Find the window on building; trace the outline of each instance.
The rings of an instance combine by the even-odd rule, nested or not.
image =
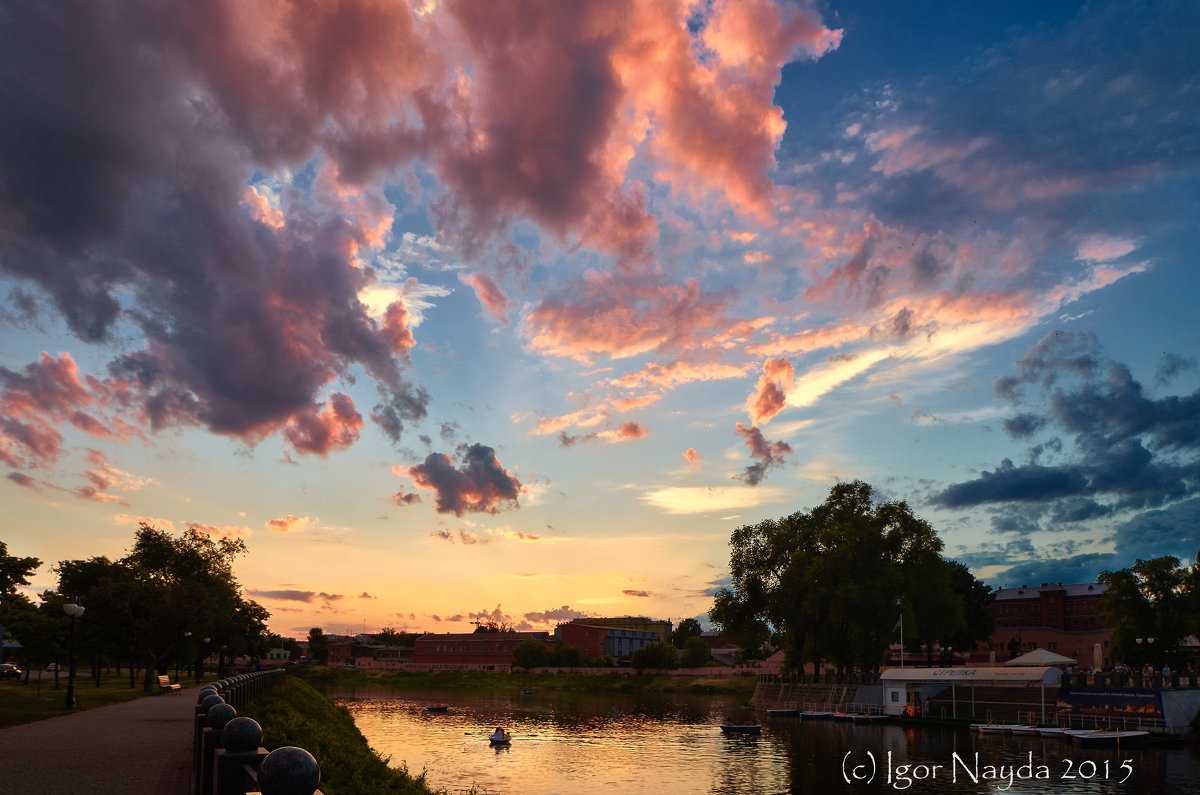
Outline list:
[[[1057,651],[1057,642],[1053,641],[1049,641],[1047,647],[1049,651]]]

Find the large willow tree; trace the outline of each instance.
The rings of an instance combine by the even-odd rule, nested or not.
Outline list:
[[[915,515],[904,501],[874,504],[870,485],[857,481],[835,485],[824,503],[808,511],[735,529],[731,538],[731,587],[718,592],[709,618],[750,649],[770,637],[781,641],[788,669],[826,661],[842,669],[875,670],[886,657],[888,646],[896,636],[897,620],[903,612],[906,646],[931,648],[935,643],[969,645],[989,635],[991,626],[976,607],[970,608],[963,597],[987,600],[987,590],[959,565],[941,558],[942,543],[928,523]]]

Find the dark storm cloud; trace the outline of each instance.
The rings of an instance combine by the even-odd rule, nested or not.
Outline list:
[[[1164,385],[1181,373],[1196,368],[1197,364],[1196,359],[1169,352],[1162,354],[1156,373],[1156,382],[1160,385]]]
[[[1167,555],[1174,555],[1183,559],[1195,561],[1200,550],[1200,499],[1191,499],[1160,510],[1147,511],[1116,527],[1115,548],[1128,561],[1120,566],[1130,565],[1134,559],[1145,559]]]
[[[495,513],[519,508],[518,498],[522,491],[521,483],[501,465],[491,447],[476,443],[471,445],[459,445],[455,454],[461,465],[456,468],[450,456],[439,453],[430,453],[423,463],[408,468],[408,473],[418,487],[433,490],[436,494],[436,510],[440,513],[454,513],[457,517],[469,512]]]
[[[0,123],[0,269],[39,284],[80,339],[109,340],[118,321],[134,322],[146,340],[146,349],[114,360],[109,372],[134,384],[153,426],[192,424],[253,441],[278,430],[299,413],[312,410],[324,385],[356,364],[373,375],[383,395],[378,413],[394,436],[403,422],[423,418],[428,396],[406,383],[379,328],[356,298],[370,272],[352,266],[346,253],[368,243],[357,222],[297,201],[282,229],[258,220],[242,201],[257,164],[276,165],[310,156],[320,125],[309,123],[324,116],[294,117],[268,131],[245,115],[254,103],[237,101],[253,81],[221,71],[236,66],[217,45],[224,8],[202,2],[175,9],[134,0],[121,3],[7,3],[0,31],[0,102],[5,108]],[[258,90],[275,95],[257,110],[262,123],[289,93],[261,83]],[[247,140],[260,162],[247,160]]]
[[[1005,419],[1003,425],[1007,434],[1018,439],[1024,439],[1032,436],[1047,424],[1046,418],[1032,413],[1024,413]]]
[[[1134,561],[1123,562],[1124,557],[1108,553],[1085,553],[1063,558],[1050,558],[1022,561],[989,578],[992,583],[1003,585],[1010,588],[1025,585],[1036,587],[1044,583],[1062,583],[1067,584],[1094,583],[1099,572],[1129,565]]]
[[[983,471],[978,479],[952,485],[934,497],[934,502],[942,507],[958,508],[990,503],[1017,501],[1039,502],[1084,493],[1089,485],[1080,472],[1071,468],[1030,465],[1016,466],[1010,459],[1004,459],[996,471]]]
[[[1091,333],[1065,334],[1049,333],[1017,364],[1018,374],[997,380],[996,392],[1020,406],[1027,401],[1022,386],[1036,383],[1049,392],[1044,414],[1023,409],[1005,425],[1014,438],[1028,438],[1043,428],[1053,427],[1070,433],[1074,444],[1065,448],[1057,437],[1030,449],[1030,463],[1018,465],[1005,458],[996,471],[985,471],[976,479],[950,485],[931,500],[946,509],[1031,502],[1050,507],[1053,521],[1043,529],[1058,529],[1062,524],[1103,517],[1113,512],[1157,508],[1188,497],[1200,487],[1200,390],[1184,396],[1149,397],[1127,367],[1107,359]],[[1050,465],[1037,463],[1048,450],[1061,462]]]

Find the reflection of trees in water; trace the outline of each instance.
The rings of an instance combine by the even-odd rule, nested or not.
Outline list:
[[[538,692],[530,698],[508,693],[398,692],[376,689],[371,694],[356,690],[354,702],[345,702],[374,748],[416,772],[428,766],[430,783],[451,789],[475,783],[503,792],[546,795],[550,793],[669,792],[705,792],[721,795],[860,792],[879,793],[898,791],[883,780],[883,765],[890,750],[893,764],[944,764],[938,781],[913,784],[906,792],[979,794],[996,792],[996,781],[973,783],[960,772],[956,784],[948,778],[953,753],[970,762],[978,751],[981,765],[1046,765],[1052,773],[1051,781],[1018,781],[1011,791],[1032,795],[1135,792],[1150,795],[1182,795],[1193,792],[1200,777],[1200,749],[1190,744],[1169,748],[1083,747],[1062,739],[1007,735],[984,735],[932,725],[902,726],[767,717],[761,737],[719,734],[718,723],[744,721],[750,713],[737,698],[641,694]],[[1065,761],[1093,760],[1101,770],[1106,760],[1114,776],[1124,758],[1132,760],[1134,775],[1123,788],[1111,781],[1062,781]],[[871,750],[881,768],[875,782],[848,787],[842,776],[842,759],[849,750],[860,757]],[[515,739],[508,753],[497,754],[487,747],[486,736],[498,724],[512,729]],[[429,714],[423,707],[440,701],[450,706],[449,714]]]

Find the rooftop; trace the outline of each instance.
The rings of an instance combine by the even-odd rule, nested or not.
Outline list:
[[[1107,589],[1106,585],[1097,583],[1081,584],[1044,583],[1039,586],[1031,587],[1023,585],[1018,588],[998,588],[994,595],[995,601],[1037,598],[1041,592],[1065,592],[1066,597],[1074,597],[1103,594]]]

